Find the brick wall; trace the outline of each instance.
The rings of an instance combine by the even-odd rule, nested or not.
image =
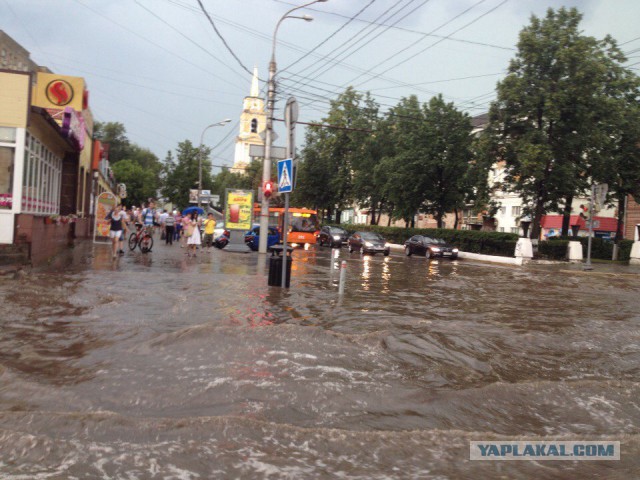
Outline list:
[[[640,225],[640,205],[634,201],[630,195],[627,203],[626,218],[624,224],[624,238],[626,239],[635,240],[635,235],[634,230],[639,223]]]
[[[71,241],[69,232],[73,230],[74,224],[46,224],[45,220],[47,217],[24,214],[18,214],[16,220],[16,238],[18,243],[26,243],[30,244],[30,260],[32,265],[37,265],[42,263],[69,247]]]

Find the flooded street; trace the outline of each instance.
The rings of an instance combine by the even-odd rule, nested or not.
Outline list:
[[[627,268],[622,275],[584,274],[565,265],[509,267],[463,261],[435,260],[400,255],[364,257],[342,250],[340,258],[348,261],[346,294],[340,299],[337,291],[338,271],[330,272],[330,249],[296,250],[290,292],[268,286],[264,257],[216,250],[189,260],[178,246],[157,245],[151,255],[131,254],[112,262],[108,248],[85,243],[52,265],[19,279],[0,278],[2,306],[0,345],[0,477],[4,479],[137,478],[141,479],[280,478],[304,479],[505,478],[637,478],[640,468],[640,276]],[[621,461],[485,462],[469,461],[470,440],[608,440],[621,442]]]

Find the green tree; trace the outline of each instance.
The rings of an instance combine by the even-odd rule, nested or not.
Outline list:
[[[145,169],[134,161],[125,159],[113,165],[113,169],[115,177],[119,183],[124,183],[127,187],[127,198],[126,202],[130,205],[140,205],[147,200],[156,196],[157,192],[157,179],[153,172]]]
[[[111,164],[114,164],[125,158],[130,158],[131,148],[130,142],[126,135],[126,130],[124,125],[119,122],[96,122],[94,126],[94,137],[109,146],[109,160]]]
[[[201,149],[193,145],[188,139],[179,143],[176,152],[175,161],[170,151],[167,155],[162,174],[164,182],[161,189],[162,195],[172,203],[181,207],[185,207],[189,205],[189,189],[198,189],[199,169],[199,162],[202,158],[202,189],[211,189],[213,183],[211,175],[211,162],[207,159],[211,152],[211,148],[204,146]]]
[[[543,20],[533,16],[530,24],[520,32],[517,55],[510,63],[508,76],[498,84],[496,101],[492,105],[490,113],[491,123],[485,134],[492,136],[492,147],[488,151],[494,160],[502,159],[506,162],[507,180],[513,190],[521,194],[526,204],[525,211],[532,216],[532,238],[539,238],[541,217],[549,210],[557,210],[564,204],[569,214],[572,197],[585,193],[594,172],[594,167],[600,159],[599,147],[602,142],[600,122],[608,115],[604,108],[607,96],[614,95],[610,81],[610,73],[619,68],[620,52],[609,37],[601,41],[581,34],[579,27],[581,16],[576,9],[561,8],[557,12],[550,8]]]
[[[328,115],[320,122],[331,127],[312,126],[307,129],[305,146],[302,151],[295,197],[295,201],[325,211],[328,218],[334,217],[336,222],[340,221],[341,211],[350,206],[355,199],[363,205],[379,208],[382,198],[378,196],[379,189],[375,190],[373,173],[375,165],[380,161],[378,142],[371,133],[377,128],[378,118],[378,107],[368,94],[362,94],[349,87],[336,100],[332,101]]]
[[[375,169],[376,177],[385,179],[382,190],[385,197],[393,206],[392,218],[403,219],[407,225],[411,222],[425,200],[424,191],[425,182],[423,165],[426,139],[424,112],[416,96],[413,95],[407,98],[402,98],[400,102],[388,112],[385,124],[388,137],[387,145],[391,148],[386,155]]]
[[[456,211],[464,206],[468,190],[467,175],[471,162],[471,124],[468,115],[455,109],[453,103],[445,103],[441,95],[432,98],[428,104],[424,106],[424,117],[426,138],[424,143],[423,178],[424,211],[433,214],[436,220],[438,228],[444,228],[443,219],[447,212]]]

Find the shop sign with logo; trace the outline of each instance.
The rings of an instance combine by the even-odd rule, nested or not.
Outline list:
[[[78,112],[80,112],[87,108],[87,102],[88,96],[85,91],[86,88],[84,79],[80,77],[65,76],[43,72],[37,72],[37,82],[34,88],[33,105],[49,109],[61,111],[67,106]]]

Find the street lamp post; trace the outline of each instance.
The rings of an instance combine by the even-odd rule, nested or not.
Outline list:
[[[232,120],[227,118],[221,121],[207,126],[203,131],[201,135],[199,147],[198,158],[198,202],[197,204],[200,209],[201,205],[202,179],[202,171],[203,151],[204,147],[203,142],[205,132],[210,128],[217,126],[223,126]]]
[[[304,8],[316,3],[326,2],[328,0],[315,0],[291,9],[284,14],[278,22],[275,28],[272,40],[272,51],[269,67],[267,106],[267,114],[264,161],[263,166],[262,185],[271,180],[271,150],[273,139],[273,122],[275,98],[275,77],[277,68],[275,59],[276,43],[276,36],[281,23],[287,18],[296,18],[311,22],[314,18],[308,15],[300,16],[295,16],[289,15],[295,11]],[[262,197],[260,220],[259,253],[267,253],[267,243],[269,212],[269,198]],[[286,235],[285,231],[282,235]]]

